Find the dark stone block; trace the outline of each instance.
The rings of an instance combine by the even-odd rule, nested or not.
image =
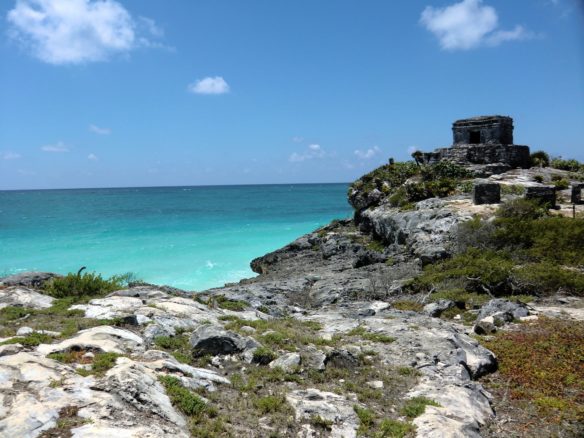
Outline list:
[[[556,208],[556,188],[552,186],[537,186],[535,187],[526,187],[525,199],[532,200],[548,205],[549,208]]]
[[[495,204],[500,203],[501,197],[501,192],[499,183],[485,182],[480,181],[474,184],[473,196],[473,200],[474,204],[478,205],[485,204]]]
[[[584,189],[584,184],[574,184],[576,185],[572,185],[571,192],[571,203],[576,204],[582,204],[582,189]]]

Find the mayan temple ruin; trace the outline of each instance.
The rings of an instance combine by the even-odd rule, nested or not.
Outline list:
[[[432,164],[444,160],[449,160],[470,168],[478,175],[485,176],[502,173],[514,168],[530,168],[530,151],[528,146],[518,145],[513,144],[513,120],[510,116],[483,116],[455,121],[452,126],[453,134],[453,146],[445,148],[439,148],[432,152],[421,153],[420,160],[426,164]]]

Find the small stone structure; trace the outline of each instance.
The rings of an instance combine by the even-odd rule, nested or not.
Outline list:
[[[576,184],[572,185],[571,190],[571,203],[574,204],[581,204],[583,203],[582,198],[582,189],[584,189],[584,183],[579,183],[581,184]]]
[[[513,145],[513,118],[506,116],[481,116],[472,118],[455,121],[452,126],[453,134],[453,146],[446,148],[439,148],[433,152],[421,153],[420,161],[426,164],[434,164],[442,160],[448,160],[469,168],[478,176],[487,176],[503,173],[514,168],[529,168],[531,164],[529,146]]]
[[[493,204],[500,203],[501,199],[501,192],[500,185],[497,183],[481,180],[477,180],[479,181],[475,181],[473,189],[473,200],[474,204],[478,205],[487,204]]]
[[[550,208],[556,208],[556,188],[553,186],[534,186],[532,187],[526,187],[525,199],[531,200],[535,200],[543,204],[545,204]]]

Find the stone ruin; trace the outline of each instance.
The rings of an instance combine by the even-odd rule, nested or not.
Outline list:
[[[582,191],[584,188],[584,183],[579,183],[581,184],[576,184],[572,185],[571,190],[571,203],[574,204],[581,204],[583,203],[582,198]]]
[[[475,205],[490,204],[498,204],[501,200],[501,189],[499,183],[482,180],[474,181],[473,194],[473,202]]]
[[[503,173],[515,168],[530,168],[530,151],[528,146],[517,145],[513,144],[513,118],[506,116],[481,116],[472,118],[455,121],[452,126],[453,134],[453,143],[451,147],[437,149],[433,152],[421,153],[419,160],[425,164],[433,164],[443,160],[448,160],[464,166],[473,171],[476,176],[483,177]]]

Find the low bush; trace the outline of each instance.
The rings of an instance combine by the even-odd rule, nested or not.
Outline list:
[[[206,403],[197,395],[193,393],[182,385],[179,379],[173,376],[166,375],[157,377],[164,387],[173,405],[177,407],[181,412],[190,417],[193,416],[198,416],[204,413],[207,408]]]
[[[426,406],[433,406],[440,407],[441,405],[433,400],[423,397],[419,396],[407,400],[404,404],[401,410],[401,414],[411,419],[415,418],[421,415],[425,412]]]
[[[492,340],[483,340],[483,344],[495,353],[498,359],[500,376],[515,403],[529,407],[537,406],[538,414],[553,422],[567,421],[584,422],[584,368],[581,361],[584,356],[584,322],[568,320],[540,318],[536,323],[521,326],[518,330],[498,332]]]
[[[531,165],[534,167],[548,167],[550,163],[550,158],[548,154],[544,151],[540,150],[535,152],[534,152],[530,155],[531,161]]]
[[[253,353],[253,362],[262,365],[266,365],[268,364],[277,358],[276,353],[270,349],[265,347],[257,347]]]
[[[44,290],[48,295],[57,298],[93,296],[100,296],[124,288],[127,284],[125,281],[126,276],[114,276],[108,279],[103,279],[100,274],[90,273],[81,273],[81,270],[78,274],[70,273],[63,277],[55,277],[43,285]]]
[[[584,167],[584,165],[578,161],[574,159],[563,159],[560,157],[556,158],[553,158],[550,162],[549,166],[556,169],[569,171],[572,172],[577,172],[581,171]]]

